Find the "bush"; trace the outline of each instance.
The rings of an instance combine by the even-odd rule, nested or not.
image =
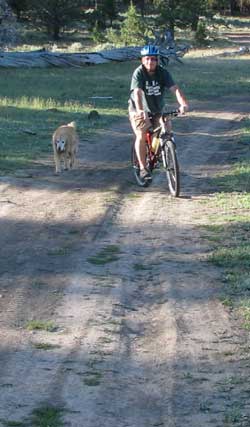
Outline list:
[[[108,28],[110,29],[107,29],[106,36],[107,41],[113,45],[117,46],[121,44],[122,44],[120,33],[120,32],[112,28]]]
[[[195,33],[195,39],[198,44],[202,46],[203,44],[203,46],[208,44],[208,34],[206,24],[204,20],[199,20],[197,27],[197,29]]]
[[[105,40],[105,36],[104,38],[103,32],[99,27],[98,22],[96,22],[93,29],[91,33],[92,33],[92,38],[95,43],[103,43]]]

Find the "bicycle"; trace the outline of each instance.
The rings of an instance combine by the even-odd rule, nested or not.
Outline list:
[[[163,132],[162,127],[159,126],[153,130],[153,127],[148,130],[146,136],[146,144],[147,150],[146,161],[147,167],[151,173],[152,171],[162,164],[165,170],[169,189],[171,196],[178,197],[180,192],[180,177],[179,166],[176,151],[176,146],[173,133],[168,131]],[[146,187],[150,184],[151,180],[143,180],[140,176],[140,168],[135,149],[135,142],[133,142],[131,150],[131,160],[134,173],[138,185],[142,187]],[[177,117],[181,111],[177,110],[174,110],[172,111],[163,113],[161,117],[165,123],[171,117]],[[159,143],[155,147],[155,141]],[[157,140],[153,139],[158,137],[158,141]]]

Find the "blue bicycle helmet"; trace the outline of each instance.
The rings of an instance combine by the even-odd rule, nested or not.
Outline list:
[[[147,56],[158,56],[159,54],[159,50],[157,46],[153,45],[147,45],[143,47],[141,51],[141,55],[142,57]]]

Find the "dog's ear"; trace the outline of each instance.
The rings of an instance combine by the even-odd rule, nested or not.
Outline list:
[[[73,121],[67,124],[69,125],[66,126],[73,127],[75,130],[76,128],[76,123],[77,122]]]

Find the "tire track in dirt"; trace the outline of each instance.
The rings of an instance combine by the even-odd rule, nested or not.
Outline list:
[[[47,188],[48,193],[36,192],[41,219],[59,229],[63,225],[78,231],[67,255],[49,265],[51,269],[57,267],[60,274],[56,279],[50,278],[44,293],[52,288],[61,294],[50,304],[51,316],[59,328],[52,334],[39,330],[31,334],[24,330],[22,322],[20,329],[10,328],[7,315],[5,321],[11,356],[4,358],[5,371],[1,373],[0,419],[28,420],[33,409],[44,402],[62,410],[65,425],[73,427],[112,427],[163,426],[167,427],[223,425],[225,416],[241,396],[241,403],[246,409],[243,383],[233,383],[232,378],[247,372],[244,359],[239,356],[239,349],[244,345],[244,337],[235,333],[235,324],[217,299],[220,286],[220,272],[205,262],[209,246],[202,240],[199,228],[206,220],[206,207],[199,202],[208,194],[213,193],[212,176],[221,167],[227,167],[225,155],[230,153],[233,140],[236,114],[229,115],[210,113],[211,117],[196,118],[196,114],[176,124],[182,175],[182,196],[176,201],[167,196],[162,175],[156,173],[152,186],[142,191],[128,181],[128,147],[125,143],[128,127],[127,123],[102,143],[113,162],[120,158],[119,165],[107,163],[94,146],[89,147],[87,158],[82,154],[81,169],[70,177],[52,179],[57,202],[48,208],[50,186],[43,176],[38,178],[38,185]],[[95,264],[101,258],[100,253],[106,248],[113,248],[114,262]],[[34,349],[33,343],[47,342],[56,346],[48,351]],[[47,299],[39,299],[41,313],[46,311]],[[21,197],[25,206],[26,189],[22,190]],[[21,301],[27,308],[29,293]],[[7,187],[5,197],[10,197],[12,188]],[[19,216],[24,217],[29,210],[29,205]],[[59,231],[59,243],[63,243],[67,236],[62,238]],[[34,257],[34,273],[39,263]],[[49,241],[46,235],[39,245]],[[80,183],[83,178],[87,179],[86,183]]]

